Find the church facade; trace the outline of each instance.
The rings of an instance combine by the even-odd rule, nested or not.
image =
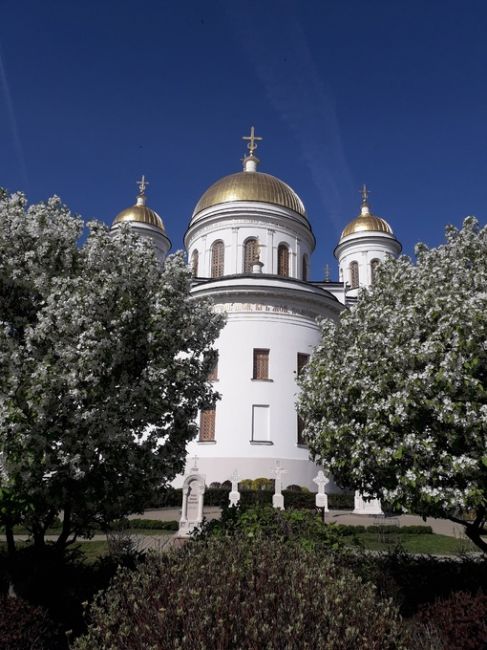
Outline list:
[[[226,323],[215,345],[219,358],[210,378],[221,397],[213,408],[199,413],[199,436],[187,446],[188,460],[197,455],[199,468],[208,483],[228,481],[236,473],[240,479],[270,478],[277,462],[284,471],[283,486],[294,484],[314,489],[313,479],[319,469],[310,459],[302,432],[303,426],[295,407],[298,389],[296,380],[320,339],[318,321],[325,318],[337,319],[342,310],[354,305],[359,287],[373,285],[376,266],[388,255],[398,256],[402,247],[387,222],[371,213],[364,185],[360,214],[346,226],[335,249],[339,270],[339,282],[313,281],[309,278],[310,261],[316,242],[303,202],[290,186],[274,176],[258,171],[257,138],[252,127],[242,171],[228,175],[216,181],[202,196],[195,207],[184,238],[184,243],[194,278],[192,292],[195,298],[211,298],[215,310],[226,314]],[[138,234],[152,239],[159,258],[163,261],[171,246],[161,218],[146,205],[144,178],[136,204],[117,215],[112,226],[114,233],[122,222],[129,221]],[[184,479],[180,476],[174,483],[179,487]]]

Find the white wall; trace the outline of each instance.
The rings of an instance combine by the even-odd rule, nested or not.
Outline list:
[[[211,246],[215,241],[223,240],[225,249],[224,275],[239,274],[243,272],[245,240],[257,237],[260,250],[260,260],[263,264],[262,272],[266,274],[277,274],[277,252],[279,244],[286,244],[289,250],[289,277],[302,279],[302,258],[305,253],[308,257],[308,264],[315,244],[308,222],[302,217],[283,207],[249,202],[239,202],[237,206],[229,207],[216,206],[207,210],[188,230],[185,239],[189,261],[195,248],[199,255],[198,277],[211,277]]]

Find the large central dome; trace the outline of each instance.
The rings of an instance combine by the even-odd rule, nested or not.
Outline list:
[[[251,201],[275,204],[290,209],[306,218],[306,212],[303,202],[290,186],[277,178],[271,175],[255,171],[243,171],[222,178],[216,182],[202,195],[193,212],[193,218],[203,210],[218,204],[240,201]]]

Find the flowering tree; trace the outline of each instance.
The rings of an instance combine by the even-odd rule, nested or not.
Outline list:
[[[373,288],[362,291],[356,306],[344,314],[338,323],[322,322],[322,339],[301,381],[302,392],[299,408],[306,422],[306,433],[312,456],[327,467],[341,484],[351,486],[365,494],[385,500],[396,509],[447,518],[464,525],[468,537],[486,552],[487,543],[480,538],[486,519],[487,501],[487,227],[480,229],[475,219],[467,218],[461,231],[449,226],[446,231],[446,244],[432,250],[418,244],[416,266],[406,257],[384,261]]]
[[[36,545],[43,546],[46,530],[61,512],[63,529],[56,543],[62,548],[74,538],[127,513],[139,510],[151,495],[183,469],[186,443],[196,434],[194,420],[198,407],[215,399],[207,378],[215,359],[210,348],[222,325],[221,316],[213,315],[208,304],[189,298],[191,276],[180,253],[167,259],[164,269],[158,265],[151,245],[132,233],[128,225],[114,238],[103,224],[92,222],[84,245],[77,244],[84,227],[82,220],[73,216],[58,198],[27,208],[24,196],[0,194],[0,523],[6,526],[10,551],[14,550],[12,524],[21,522],[31,530]]]

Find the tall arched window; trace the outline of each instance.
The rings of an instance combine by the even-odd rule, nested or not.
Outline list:
[[[351,287],[354,288],[358,288],[359,286],[359,267],[358,262],[354,261],[353,260],[350,264],[350,279]]]
[[[195,249],[192,254],[191,259],[191,269],[193,277],[197,277],[198,276],[198,272],[199,254],[197,249]]]
[[[381,261],[378,259],[373,259],[370,264],[371,268],[371,284],[374,285],[376,281],[377,270]]]
[[[307,281],[308,279],[309,269],[309,265],[308,258],[307,254],[304,254],[302,260],[302,280]]]
[[[243,266],[243,273],[252,273],[252,265],[259,253],[258,239],[254,238],[250,238],[245,241],[244,245]]]
[[[278,275],[286,277],[290,276],[289,275],[289,250],[286,244],[280,244],[278,247]]]
[[[224,244],[222,240],[218,240],[213,243],[211,247],[211,278],[217,278],[224,276]]]

